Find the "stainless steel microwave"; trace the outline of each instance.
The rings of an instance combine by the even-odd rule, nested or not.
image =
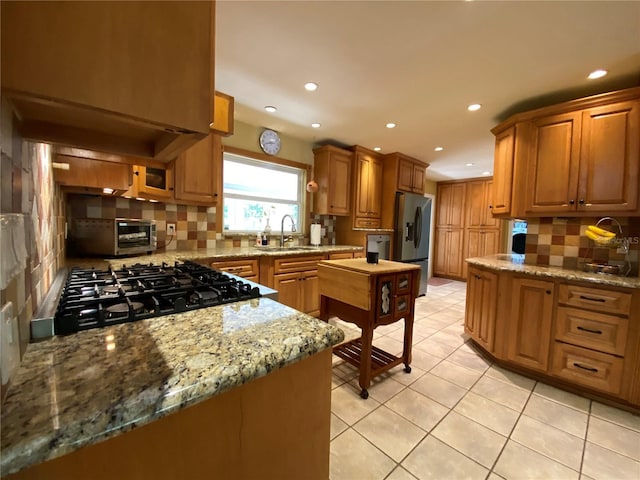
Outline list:
[[[68,256],[73,256],[77,254],[115,256],[122,256],[145,253],[151,253],[157,249],[157,237],[155,221],[147,220],[118,218],[114,219],[88,219],[73,219],[71,224]]]

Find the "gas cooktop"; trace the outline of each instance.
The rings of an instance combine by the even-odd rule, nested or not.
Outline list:
[[[155,317],[260,297],[260,289],[234,277],[194,262],[186,261],[169,265],[137,264],[117,270],[104,270],[73,268],[67,277],[54,318],[55,334],[67,334],[83,330]]]

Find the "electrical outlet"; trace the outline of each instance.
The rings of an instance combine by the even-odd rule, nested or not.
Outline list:
[[[167,234],[171,235],[175,235],[176,231],[176,224],[174,223],[168,223],[167,226]]]

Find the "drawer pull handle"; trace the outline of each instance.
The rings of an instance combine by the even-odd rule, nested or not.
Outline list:
[[[596,373],[598,372],[598,369],[590,367],[586,367],[578,363],[574,362],[573,365],[574,366],[581,369]]]
[[[577,326],[577,329],[583,331],[590,333],[597,334],[602,334],[603,332],[599,330],[594,330],[580,326]]]
[[[601,298],[595,298],[582,295],[580,295],[579,298],[583,300],[599,302],[605,302],[606,300],[607,299]]]

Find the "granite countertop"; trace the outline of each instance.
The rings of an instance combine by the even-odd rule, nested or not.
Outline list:
[[[543,266],[524,264],[524,255],[510,254],[497,254],[483,257],[469,258],[465,260],[471,265],[475,265],[500,271],[507,271],[527,274],[535,276],[585,282],[594,284],[628,288],[640,288],[640,278],[586,272],[578,270],[565,269],[560,267],[548,266]]]
[[[0,475],[6,475],[122,433],[250,381],[330,347],[343,340],[344,334],[340,329],[266,298],[260,298],[81,332],[29,345],[19,369],[14,376],[2,408],[1,456]]]
[[[168,251],[146,255],[108,259],[109,264],[116,270],[124,265],[131,265],[136,263],[157,264],[165,263],[172,264],[176,261],[190,260],[195,261],[206,259],[210,260],[219,259],[234,259],[263,256],[285,256],[294,255],[301,256],[322,255],[330,253],[364,251],[362,246],[344,245],[316,246],[302,246],[286,248],[253,246],[243,247],[219,247],[203,249]],[[83,265],[91,264],[91,260],[79,259]],[[98,264],[103,261],[97,258],[94,263]],[[68,266],[73,266],[73,261],[67,261]]]

